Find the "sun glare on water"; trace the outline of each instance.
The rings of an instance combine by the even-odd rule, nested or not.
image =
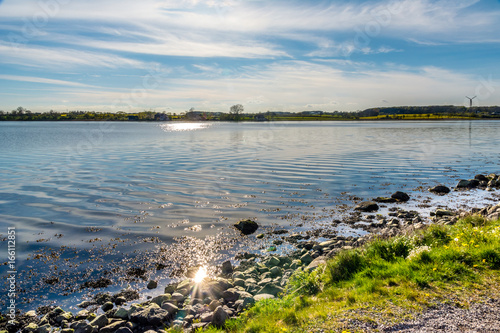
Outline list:
[[[210,124],[204,123],[173,123],[169,124],[163,124],[159,126],[165,131],[170,132],[188,131],[192,131],[206,128],[210,126]]]
[[[207,275],[207,271],[205,267],[203,266],[201,266],[196,274],[194,278],[194,282],[197,283],[201,283]]]

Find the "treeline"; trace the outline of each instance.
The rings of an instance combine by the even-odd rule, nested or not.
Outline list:
[[[455,116],[460,115],[468,116],[481,115],[500,115],[500,106],[471,107],[467,108],[463,106],[443,105],[436,105],[434,106],[407,106],[391,107],[371,108],[358,112],[360,117],[369,117],[383,115],[393,115],[416,114],[430,114]]]
[[[200,121],[268,121],[291,120],[346,120],[369,119],[430,119],[461,118],[500,118],[500,106],[472,107],[468,108],[461,106],[408,106],[372,108],[361,111],[351,112],[337,111],[333,112],[313,111],[305,111],[296,113],[279,111],[269,111],[261,113],[244,113],[243,105],[232,106],[229,113],[221,112],[197,111],[193,109],[179,114],[162,112],[146,111],[134,113],[116,112],[117,113],[106,112],[82,111],[56,112],[52,110],[48,112],[33,112],[27,109],[20,107],[9,112],[0,111],[0,121],[162,121],[177,120]]]

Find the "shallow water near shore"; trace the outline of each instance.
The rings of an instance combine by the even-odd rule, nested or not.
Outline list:
[[[332,225],[332,220],[343,217],[354,197],[368,199],[379,196],[388,196],[396,190],[408,191],[413,199],[404,208],[426,210],[418,204],[428,200],[433,205],[445,204],[443,198],[430,195],[426,188],[441,183],[452,186],[461,178],[469,178],[478,173],[500,173],[500,121],[448,121],[402,122],[290,122],[268,123],[202,123],[0,122],[0,171],[0,233],[3,240],[9,226],[16,226],[18,282],[26,308],[61,300],[66,295],[80,295],[88,290],[79,288],[83,282],[102,276],[117,280],[116,289],[133,282],[144,289],[142,279],[122,279],[123,268],[147,267],[146,277],[167,281],[171,273],[186,266],[198,264],[214,265],[242,250],[264,251],[271,244],[269,239],[257,240],[254,235],[242,239],[231,226],[240,219],[254,218],[262,227],[257,233],[278,229],[300,230],[332,227],[332,232],[347,234],[362,233],[349,226]],[[451,194],[457,205],[479,205],[488,200],[488,194],[473,191],[465,195]],[[4,277],[5,266],[0,266]]]

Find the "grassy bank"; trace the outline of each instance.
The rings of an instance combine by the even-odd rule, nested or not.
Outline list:
[[[385,324],[397,323],[412,318],[427,308],[446,303],[462,307],[489,297],[498,297],[500,285],[500,221],[487,221],[481,217],[469,217],[452,226],[432,225],[424,230],[386,240],[376,240],[359,249],[344,251],[323,266],[311,273],[302,271],[296,272],[288,285],[286,296],[279,299],[261,301],[238,318],[228,321],[224,329],[209,328],[206,332],[347,332],[364,331],[359,328]]]

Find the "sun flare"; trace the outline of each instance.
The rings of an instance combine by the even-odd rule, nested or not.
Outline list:
[[[203,266],[201,266],[196,274],[194,278],[194,282],[196,283],[200,283],[204,280],[207,275],[207,271],[205,267]]]

